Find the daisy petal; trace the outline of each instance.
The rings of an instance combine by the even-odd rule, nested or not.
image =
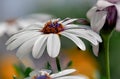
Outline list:
[[[50,77],[54,78],[66,75],[70,74],[76,71],[75,69],[68,69],[64,70],[60,72],[50,75]]]
[[[64,31],[65,32],[61,32],[61,36],[62,35],[70,39],[82,50],[86,50],[85,44],[83,43],[81,39],[80,39],[76,36],[75,35]]]
[[[41,57],[45,49],[46,43],[46,41],[48,37],[47,35],[41,35],[36,41],[33,47],[32,54],[34,58],[38,58]]]
[[[20,58],[20,59],[30,53],[33,46],[35,42],[38,37],[36,37],[34,38],[30,40],[29,40],[20,46],[16,54],[16,56]]]
[[[79,19],[71,19],[69,20],[68,20],[62,23],[63,25],[64,26],[77,20]]]
[[[90,27],[83,25],[70,24],[65,26],[64,25],[65,29],[90,29]]]
[[[38,30],[43,28],[44,24],[41,23],[40,25],[40,22],[38,26],[38,24],[33,24],[28,26],[27,29],[28,30],[33,30],[37,29]]]
[[[57,79],[90,79],[88,77],[82,76],[63,76],[65,77],[54,78]]]
[[[35,70],[33,71],[29,74],[30,76],[31,77],[32,77],[38,74],[39,76],[39,70]]]
[[[18,38],[22,35],[29,33],[31,33],[31,31],[26,32],[25,30],[25,32],[21,32],[14,35],[4,44],[7,45],[11,43],[11,42]]]
[[[97,4],[96,4],[98,8],[102,10],[103,9],[110,6],[115,5],[107,1],[103,0],[98,0]]]
[[[87,13],[87,18],[90,19],[93,17],[97,10],[97,7],[95,6],[91,8]]]
[[[30,77],[26,77],[28,78],[23,78],[26,79],[33,79]]]
[[[120,16],[117,21],[116,28],[114,28],[118,31],[120,31]]]
[[[94,31],[99,32],[105,23],[106,18],[107,14],[105,11],[99,11],[101,12],[96,12],[90,20],[91,22],[91,27]]]
[[[4,35],[7,29],[6,24],[7,23],[0,23],[0,37]]]
[[[87,30],[87,33],[92,36],[100,42],[102,42],[102,39],[98,34],[91,30]]]
[[[66,18],[63,20],[59,21],[59,23],[66,22],[64,21],[70,20],[70,18]]]
[[[16,48],[26,41],[41,34],[40,32],[31,32],[31,33],[20,36],[20,37],[8,45],[7,48],[8,50],[12,50]]]
[[[98,44],[97,40],[93,38],[93,37],[89,35],[84,31],[80,29],[71,29],[69,30],[65,30],[68,32],[74,34],[79,37],[83,38],[91,42],[92,44],[97,45],[98,45]]]
[[[93,52],[95,56],[98,56],[99,49],[99,45],[96,46],[92,45]]]
[[[120,4],[116,5],[116,6],[118,14],[119,19],[120,17]]]
[[[58,35],[56,34],[49,34],[49,36],[47,42],[47,49],[49,56],[54,58],[57,57],[60,51],[60,40]]]

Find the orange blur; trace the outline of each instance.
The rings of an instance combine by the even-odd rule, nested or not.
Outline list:
[[[17,75],[15,70],[13,66],[13,65],[17,63],[18,61],[15,56],[11,55],[4,54],[6,55],[2,55],[0,58],[0,79],[13,79],[13,75]]]
[[[95,78],[95,74],[96,72],[94,71],[98,70],[97,62],[96,62],[95,58],[91,56],[89,52],[85,51],[82,51],[77,48],[75,48],[65,51],[65,55],[66,53],[67,55],[71,60],[73,62],[71,68],[73,68],[77,69],[77,72],[74,74],[79,74],[79,73],[87,76],[91,79],[94,79]]]

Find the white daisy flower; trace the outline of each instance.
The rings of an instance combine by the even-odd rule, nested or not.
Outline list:
[[[18,25],[15,20],[11,19],[12,20],[9,20],[5,22],[0,22],[0,37],[4,35],[5,34],[9,35],[9,36],[15,33],[17,33],[20,28],[19,29]]]
[[[82,50],[86,50],[86,47],[82,40],[79,38],[83,38],[87,40],[93,44],[94,45],[98,45],[99,42],[102,42],[102,40],[100,36],[94,32],[88,27],[84,25],[70,24],[71,23],[79,19],[67,19],[69,18],[62,20],[58,19],[54,19],[46,22],[44,23],[34,24],[25,29],[14,35],[6,42],[7,48],[8,50],[12,50],[17,48],[18,46],[19,48],[17,52],[17,56],[21,58],[27,54],[32,51],[32,54],[34,58],[40,58],[42,55],[47,45],[47,51],[49,56],[54,58],[57,57],[60,51],[60,49],[61,45],[59,36],[61,35],[65,37],[66,37],[71,40]]]
[[[89,19],[91,23],[91,27],[94,31],[99,32],[103,27],[105,30],[109,30],[114,28],[115,26],[116,28],[117,29],[115,30],[120,31],[120,25],[119,27],[120,23],[120,1],[118,0],[98,0],[98,1],[95,6],[90,9],[87,14],[87,16]]]
[[[4,35],[5,34],[9,35],[9,36],[14,34],[15,33],[16,33],[21,29],[25,28],[31,24],[35,23],[33,24],[37,23],[42,22],[44,22],[49,20],[53,18],[53,16],[48,14],[32,14],[30,15],[29,15],[23,18],[23,17],[16,19],[11,19],[5,22],[1,22],[0,25],[0,37]]]
[[[49,70],[36,70],[32,71],[29,75],[31,76],[26,78],[24,79],[87,79],[89,78],[83,75],[79,75],[69,76],[65,76],[68,75],[76,71],[75,69],[67,69],[62,71],[61,71],[57,73],[51,74],[50,75],[51,71]]]

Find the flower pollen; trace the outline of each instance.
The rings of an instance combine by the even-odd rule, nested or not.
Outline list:
[[[64,30],[64,28],[62,24],[60,23],[57,22],[59,21],[53,21],[55,22],[50,21],[46,23],[44,27],[41,31],[45,34],[54,33],[58,33]]]

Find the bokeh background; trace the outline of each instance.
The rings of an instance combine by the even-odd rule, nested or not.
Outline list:
[[[78,17],[79,18],[86,18],[86,13],[96,2],[96,0],[0,0],[0,21],[5,21],[9,19],[18,18],[22,16],[25,16],[29,14],[38,13],[44,13],[51,14],[55,16],[60,18],[64,18],[69,17],[74,18]],[[78,50],[72,42],[68,40],[63,38],[64,42],[62,44],[62,48],[63,48],[62,52],[63,52],[65,56],[61,55],[60,56],[66,60],[66,61],[62,63],[69,62],[67,61],[72,60],[74,64],[73,65],[74,68],[78,69],[79,73],[89,76],[92,79],[98,79],[95,77],[99,76],[99,72],[101,64],[99,64],[99,62],[95,56],[90,52],[89,51],[89,44],[88,47],[88,51],[83,52]],[[1,37],[0,38],[0,79],[12,79],[12,75],[17,74],[13,66],[13,65],[21,63],[24,63],[25,66],[29,66],[35,68],[41,68],[42,65],[46,63],[41,61],[45,60],[44,59],[44,57],[43,57],[38,60],[27,58],[23,59],[22,62],[15,56],[15,51],[7,51],[6,48],[5,43],[9,37],[10,36],[5,35]],[[120,56],[120,33],[116,32],[114,32],[111,40],[110,41],[110,49],[111,75],[112,78],[110,79],[119,79],[120,77],[120,60],[119,62]],[[73,54],[71,53],[75,53],[75,57]],[[52,58],[50,62],[53,62]],[[67,40],[67,44],[65,44],[66,42]],[[47,58],[48,60],[50,59],[48,58]],[[45,56],[47,57],[46,54]],[[86,44],[88,44],[87,42]],[[103,60],[105,60],[104,58]],[[67,57],[69,58],[66,58]]]

